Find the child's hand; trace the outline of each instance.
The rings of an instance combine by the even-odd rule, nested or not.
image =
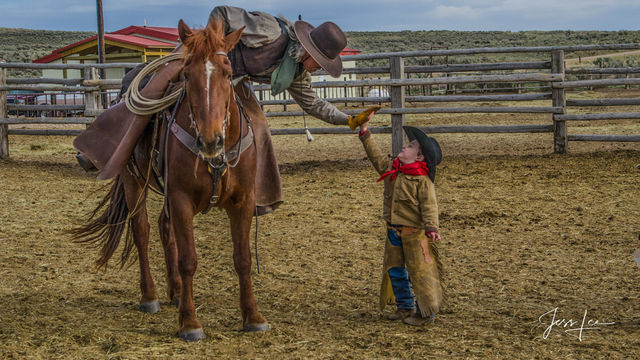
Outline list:
[[[360,133],[363,133],[368,130],[368,126],[369,120],[368,120],[364,122],[359,126],[360,130]]]
[[[371,111],[373,112],[370,112],[366,120],[359,126],[360,130],[360,133],[363,133],[368,130],[368,126],[369,122],[373,117],[375,115],[375,111]]]
[[[432,231],[430,231],[426,233],[426,236],[430,238],[433,241],[439,242],[441,241],[441,237],[438,232]]]

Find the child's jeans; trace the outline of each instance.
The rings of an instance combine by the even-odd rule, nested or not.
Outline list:
[[[407,271],[405,267],[393,267],[388,270],[388,272],[391,282],[393,293],[396,299],[396,304],[398,309],[413,309],[415,306],[414,296],[411,289]],[[398,229],[389,226],[387,234],[390,243],[394,246],[402,247],[402,240]]]

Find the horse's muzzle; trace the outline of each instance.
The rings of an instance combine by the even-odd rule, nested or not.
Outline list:
[[[212,142],[207,142],[205,141],[202,135],[198,135],[196,140],[196,144],[198,148],[205,157],[213,158],[221,154],[224,149],[224,140],[222,134],[216,134]]]

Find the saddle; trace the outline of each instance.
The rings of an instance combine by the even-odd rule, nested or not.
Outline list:
[[[144,173],[149,173],[153,176],[155,183],[162,193],[166,196],[165,183],[168,169],[167,164],[168,160],[166,150],[169,136],[174,135],[194,156],[199,157],[207,163],[207,168],[213,183],[213,194],[209,202],[209,206],[202,213],[208,212],[217,202],[220,192],[219,184],[229,166],[234,167],[237,163],[241,154],[254,144],[254,137],[250,119],[244,110],[237,96],[233,96],[239,109],[241,128],[246,128],[241,137],[229,150],[212,159],[206,159],[201,156],[195,139],[191,134],[175,121],[177,111],[183,100],[184,92],[172,107],[161,112],[153,115],[152,121],[153,125],[151,146],[150,171],[143,170],[133,154],[127,164],[128,171],[136,177],[145,179]],[[169,86],[165,92],[167,94],[177,90],[179,85],[174,83]],[[128,90],[124,86],[123,91]]]
[[[160,114],[140,116],[130,112],[123,101],[106,110],[82,133],[74,141],[74,147],[100,170],[98,179],[103,180],[115,177],[126,167],[140,138],[151,125],[151,120],[166,121],[168,114],[167,110]],[[253,140],[257,151],[256,202],[259,214],[270,212],[282,203],[282,193],[281,180],[266,118],[248,82],[242,81],[235,86],[236,100],[244,113],[245,121],[250,118]],[[171,61],[155,72],[141,91],[141,95],[150,99],[159,99],[172,90],[178,80],[182,65],[180,61]],[[151,160],[156,174],[160,177],[155,181],[164,186],[163,179],[164,170],[162,141],[156,141],[155,160]],[[158,139],[165,139],[168,134],[158,134]],[[132,168],[128,171],[139,171],[139,169]],[[158,126],[155,132],[163,128]],[[131,77],[136,76],[132,72]]]

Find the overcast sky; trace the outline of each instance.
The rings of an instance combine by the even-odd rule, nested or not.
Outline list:
[[[300,13],[303,19],[316,26],[325,21],[333,21],[347,31],[450,30],[470,30],[474,31],[495,30],[519,31],[526,30],[640,30],[640,0],[481,0],[473,1],[443,0],[316,0],[312,1],[290,0],[239,0],[225,2],[229,5],[267,12],[276,15],[281,14],[294,21]],[[0,27],[57,30],[73,30],[96,31],[96,2],[92,0],[0,0]],[[192,26],[200,27],[206,24],[209,12],[216,5],[224,4],[224,2],[209,0],[103,0],[105,31],[110,32],[132,25],[143,25],[176,27],[180,17]]]

